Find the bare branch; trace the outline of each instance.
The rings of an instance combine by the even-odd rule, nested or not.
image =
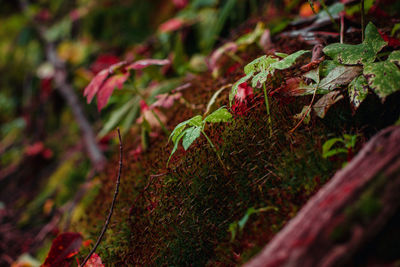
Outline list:
[[[120,180],[122,168],[123,154],[123,150],[122,141],[119,128],[117,129],[118,133],[119,141],[120,145],[119,150],[120,148],[120,156],[118,174],[114,195],[111,205],[110,210],[105,223],[101,232],[94,246],[87,256],[86,257],[81,265],[81,266],[85,266],[86,262],[88,261],[99,245],[106,231],[113,213],[114,208],[119,190]]]

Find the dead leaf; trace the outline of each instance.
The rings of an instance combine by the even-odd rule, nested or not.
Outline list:
[[[333,91],[323,96],[314,104],[313,108],[317,116],[321,118],[324,118],[327,112],[331,106],[343,98],[343,95],[341,95],[340,91],[336,91],[338,90],[334,91]]]

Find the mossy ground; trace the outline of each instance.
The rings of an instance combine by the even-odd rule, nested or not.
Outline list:
[[[181,146],[173,156],[169,168],[165,166],[173,145],[167,143],[168,137],[160,133],[157,137],[151,139],[150,148],[136,159],[132,152],[140,142],[136,134],[128,134],[124,140],[125,156],[118,200],[109,230],[97,251],[107,266],[234,266],[245,262],[265,245],[305,203],[348,159],[346,155],[323,159],[322,154],[322,144],[328,139],[349,134],[360,134],[355,152],[362,146],[363,142],[383,127],[392,123],[398,118],[399,108],[394,104],[384,107],[395,107],[396,111],[385,109],[372,95],[354,116],[346,98],[331,108],[323,120],[313,116],[309,124],[302,124],[295,132],[289,133],[297,122],[293,118],[304,106],[310,104],[311,96],[292,98],[274,94],[270,99],[272,124],[269,123],[262,93],[256,90],[256,95],[245,108],[245,115],[235,115],[231,123],[207,126],[205,130],[220,152],[227,171],[223,168],[204,136],[195,141],[186,152]],[[171,130],[179,123],[193,116],[204,112],[206,104],[216,90],[229,83],[235,82],[242,74],[240,67],[214,80],[208,73],[190,79],[191,86],[183,91],[183,96],[194,108],[178,103],[164,113],[169,117],[167,127]],[[116,154],[101,178],[103,184],[97,197],[82,218],[74,224],[74,230],[83,232],[85,238],[95,240],[101,230],[114,190],[118,159]],[[241,219],[250,207],[256,208],[273,207],[273,209],[251,215],[243,230],[238,232],[235,239],[231,241],[230,224]],[[280,39],[277,43],[278,50],[290,53],[308,47],[297,40]],[[239,56],[248,62],[260,55],[258,49],[250,49]],[[297,67],[281,73],[280,82],[297,74]],[[228,89],[217,100],[218,105],[227,105],[228,95]],[[280,84],[269,84],[270,91]],[[370,107],[370,103],[381,112],[376,112]],[[396,103],[396,98],[386,100]],[[88,252],[88,247],[82,254]]]
[[[218,148],[228,171],[222,168],[214,152],[203,137],[199,139],[185,152],[181,147],[171,161],[169,169],[165,167],[171,148],[166,136],[153,140],[149,151],[144,153],[137,162],[129,154],[136,144],[125,145],[125,160],[122,178],[121,191],[110,228],[98,251],[105,263],[112,265],[150,265],[196,266],[235,265],[246,261],[264,246],[320,187],[330,178],[346,159],[341,157],[335,161],[322,158],[321,149],[323,142],[330,138],[353,131],[350,112],[346,107],[338,107],[333,117],[341,116],[342,124],[338,127],[335,120],[322,121],[314,118],[308,126],[304,125],[292,134],[288,131],[294,126],[293,115],[311,100],[307,97],[295,99],[271,97],[273,135],[269,137],[269,125],[262,95],[257,95],[249,105],[247,116],[236,116],[231,123],[211,126],[205,129]],[[85,236],[94,240],[100,231],[110,203],[114,186],[117,164],[110,166],[101,178],[104,184],[97,198],[88,209],[85,217],[76,225],[76,229],[86,229]],[[204,104],[218,85],[211,85],[213,80],[209,77],[202,77],[203,80],[195,80],[184,96],[193,104]],[[228,229],[231,223],[240,220],[249,207],[260,208],[270,206],[278,209],[252,215],[244,228],[232,242]],[[180,111],[170,122],[169,128],[197,113],[181,106],[175,108]],[[125,142],[129,142],[129,135]]]

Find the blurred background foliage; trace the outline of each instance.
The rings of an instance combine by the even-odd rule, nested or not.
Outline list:
[[[15,242],[14,247],[9,243],[18,237],[3,233],[2,239],[13,257],[24,251],[36,251],[43,239],[37,237],[44,224],[52,223],[52,218],[61,208],[69,205],[80,185],[89,177],[93,177],[92,167],[83,150],[80,131],[69,106],[57,90],[54,78],[56,66],[46,57],[46,49],[51,45],[64,65],[68,83],[72,85],[75,93],[83,104],[82,91],[99,71],[122,60],[137,60],[145,58],[171,59],[173,64],[168,68],[150,67],[130,77],[123,90],[116,91],[105,108],[99,113],[94,103],[83,106],[86,115],[93,127],[101,150],[108,156],[113,137],[109,132],[119,125],[124,133],[142,131],[145,123],[134,123],[141,115],[141,101],[149,105],[156,101],[158,95],[170,92],[182,84],[187,75],[208,71],[206,57],[217,45],[225,42],[229,35],[252,14],[261,15],[266,1],[256,0],[195,0],[191,1],[139,0],[56,0],[14,1],[0,0],[0,132],[1,136],[0,147],[0,208],[5,215],[1,217],[1,224],[12,223],[25,238],[26,246],[22,247],[20,242]],[[95,190],[99,187],[95,177],[89,187]],[[42,35],[37,29],[43,29]]]

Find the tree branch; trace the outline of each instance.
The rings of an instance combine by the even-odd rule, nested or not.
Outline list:
[[[82,133],[85,147],[92,164],[96,170],[102,170],[103,167],[106,160],[99,147],[96,141],[96,137],[90,124],[84,113],[83,108],[72,86],[67,82],[67,67],[63,61],[58,57],[54,44],[46,39],[45,35],[46,29],[32,18],[31,21],[37,31],[41,40],[45,46],[45,52],[47,60],[54,66],[55,70],[54,81],[57,89],[68,104]],[[27,0],[20,0],[21,9],[26,13],[29,7]]]
[[[106,221],[100,234],[94,246],[87,256],[86,257],[80,266],[85,266],[86,262],[88,261],[99,245],[105,233],[110,222],[111,217],[113,213],[114,208],[119,190],[120,180],[122,168],[123,154],[123,150],[122,141],[119,128],[117,129],[118,133],[120,147],[119,148],[120,152],[120,156],[118,174],[114,195]]]

